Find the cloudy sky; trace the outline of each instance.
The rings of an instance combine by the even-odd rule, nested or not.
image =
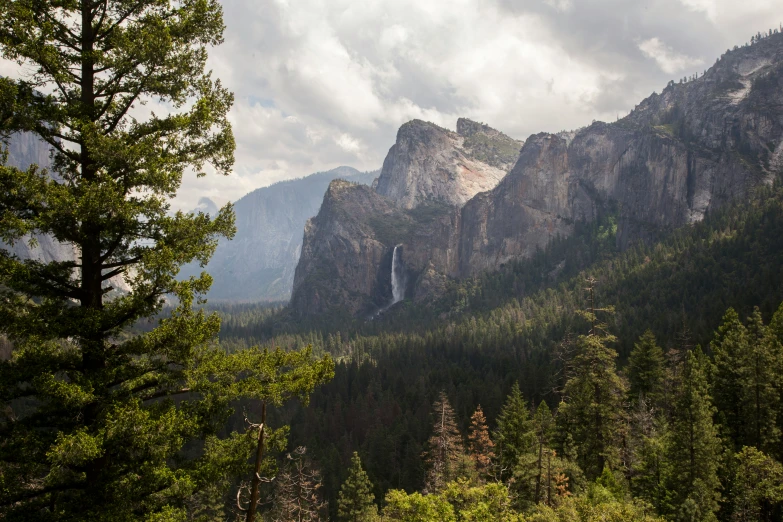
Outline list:
[[[595,119],[610,121],[629,112],[641,99],[663,88],[668,81],[705,70],[726,49],[745,42],[758,31],[777,27],[783,20],[782,0],[223,0],[226,27],[225,44],[211,51],[210,66],[237,97],[231,115],[237,145],[235,171],[230,177],[187,178],[175,205],[190,210],[203,195],[220,202],[236,199],[255,188],[345,164],[367,171],[379,168],[401,124],[416,117],[453,129],[459,116],[482,121],[520,140],[536,132],[579,128]]]

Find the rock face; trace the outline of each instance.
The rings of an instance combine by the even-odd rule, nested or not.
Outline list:
[[[455,133],[431,123],[416,120],[406,123],[399,129],[396,142],[387,155],[375,190],[403,209],[411,209],[423,203],[435,200],[458,206],[463,205],[476,194],[492,189],[506,174],[517,158],[522,142],[517,141],[487,126],[464,119],[459,119]]]
[[[437,280],[438,276],[432,268],[433,257],[440,264],[449,262],[448,255],[456,251],[453,233],[457,210],[443,203],[435,202],[422,203],[414,210],[401,209],[369,187],[335,179],[328,187],[320,212],[306,224],[302,254],[296,270],[291,305],[301,315],[319,314],[337,309],[368,316],[388,306],[393,301],[391,275],[394,248],[399,245],[398,259],[401,264],[402,280],[407,282],[404,293],[406,297],[415,297],[421,281],[428,278]]]
[[[596,123],[567,137],[541,133],[528,139],[514,168],[494,191],[473,199],[463,208],[458,271],[452,275],[467,276],[494,269],[512,259],[529,256],[557,234],[569,235],[576,220],[592,221],[597,206],[615,201],[620,209],[617,242],[622,249],[637,240],[653,240],[663,231],[701,220],[706,211],[746,195],[755,185],[772,181],[775,171],[780,171],[783,142],[783,35],[775,35],[751,47],[729,53],[701,78],[684,84],[673,84],[643,101],[628,117],[614,124]]]
[[[377,172],[363,173],[349,167],[340,167],[330,171],[315,174],[299,179],[277,183],[254,191],[234,203],[237,233],[233,240],[220,242],[212,259],[206,269],[193,265],[183,268],[182,276],[194,275],[205,269],[213,277],[213,286],[207,297],[213,300],[251,301],[280,301],[289,299],[294,277],[302,246],[302,231],[308,219],[318,213],[325,192],[330,182],[338,177],[366,184],[371,183]],[[197,210],[213,214],[218,209],[211,200],[202,197]]]
[[[513,168],[491,191],[476,190],[462,207],[434,208],[433,200],[459,206],[469,191],[460,167],[480,157],[482,149],[468,140],[475,135],[490,136],[485,127],[461,120],[457,135],[423,122],[411,122],[400,129],[397,142],[388,155],[374,196],[370,190],[343,186],[306,230],[302,259],[297,270],[291,307],[302,315],[342,309],[359,315],[388,298],[383,281],[390,279],[388,260],[395,245],[401,244],[402,259],[409,273],[406,298],[421,299],[437,294],[448,277],[469,277],[483,271],[494,270],[510,260],[527,257],[558,235],[570,235],[577,221],[591,221],[605,204],[619,209],[617,241],[621,249],[638,240],[650,241],[667,231],[702,219],[706,212],[749,194],[758,185],[771,182],[776,173],[783,173],[783,33],[725,54],[703,77],[682,84],[670,83],[662,93],[648,97],[627,117],[613,124],[598,123],[571,133],[532,135],[525,143]],[[405,231],[394,236],[379,233],[382,223],[390,230]],[[504,164],[485,155],[487,169]]]

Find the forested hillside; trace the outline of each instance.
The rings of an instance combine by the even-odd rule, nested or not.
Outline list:
[[[496,427],[506,397],[517,383],[530,408],[544,401],[554,412],[566,396],[563,391],[579,351],[580,335],[588,335],[591,323],[579,312],[590,308],[586,282],[592,278],[597,308],[613,307],[615,312],[601,317],[614,339],[606,343],[608,362],[617,351],[621,386],[629,385],[628,358],[644,333],[661,347],[671,373],[698,344],[708,356],[713,354],[715,333],[729,307],[744,321],[758,306],[758,321],[769,322],[783,298],[783,190],[779,185],[760,189],[753,200],[707,215],[703,222],[673,232],[665,241],[651,245],[640,243],[622,253],[615,248],[613,208],[607,208],[595,223],[582,226],[572,238],[557,240],[534,257],[474,279],[453,282],[446,297],[421,307],[410,302],[375,321],[358,323],[347,318],[331,318],[334,328],[291,321],[286,310],[239,307],[223,310],[222,344],[231,350],[255,342],[293,347],[311,343],[338,357],[334,379],[316,391],[309,409],[281,411],[278,422],[291,423],[293,440],[308,448],[323,472],[325,495],[333,509],[353,451],[359,451],[378,500],[393,487],[416,492],[424,487],[429,466],[422,456],[431,433],[431,405],[443,391],[454,408],[456,424],[466,438],[473,413],[480,405],[492,430]],[[627,491],[634,473],[625,461],[613,467]],[[584,476],[574,477],[572,484],[587,487]],[[617,407],[628,408],[634,397],[628,396]],[[552,443],[559,455],[568,448]],[[593,467],[591,480],[601,473]],[[677,410],[670,403],[667,416]]]

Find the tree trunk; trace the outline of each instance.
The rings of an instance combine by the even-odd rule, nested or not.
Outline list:
[[[262,414],[261,423],[259,429],[258,441],[256,453],[256,459],[254,469],[254,474],[252,479],[250,501],[246,518],[246,522],[254,522],[256,513],[256,509],[259,497],[260,477],[260,467],[263,459],[265,438],[266,400],[262,404]]]

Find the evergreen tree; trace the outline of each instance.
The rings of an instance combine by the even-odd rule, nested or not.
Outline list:
[[[374,495],[372,491],[372,485],[366,472],[362,469],[361,460],[358,453],[354,452],[351,460],[352,464],[347,478],[340,490],[338,504],[338,520],[348,522],[368,522],[378,520],[377,508],[374,502]]]
[[[535,443],[534,452],[536,460],[535,492],[533,500],[535,504],[541,502],[544,489],[544,454],[552,454],[551,443],[555,427],[555,421],[548,404],[541,400],[533,418],[533,426],[535,438]]]
[[[735,456],[737,466],[732,491],[732,520],[739,522],[764,521],[775,520],[774,516],[783,501],[783,465],[753,447],[746,447]]]
[[[712,345],[715,356],[716,369],[714,387],[717,405],[726,428],[737,450],[744,446],[754,446],[765,451],[777,451],[781,433],[777,424],[781,411],[781,389],[779,376],[783,358],[783,348],[774,331],[764,324],[759,310],[755,309],[747,327],[742,324],[734,311],[729,309]]]
[[[123,520],[180,519],[220,500],[236,477],[245,473],[259,430],[228,435],[225,426],[235,401],[246,397],[278,404],[291,395],[304,397],[331,374],[331,360],[301,361],[289,372],[272,364],[294,362],[285,355],[254,350],[227,356],[214,342],[220,323],[217,317],[191,307],[210,287],[208,274],[178,282],[176,275],[182,263],[207,263],[220,238],[234,235],[233,213],[229,204],[215,216],[171,212],[169,199],[177,192],[186,169],[203,173],[208,165],[219,174],[230,173],[235,142],[226,116],[233,96],[205,71],[208,48],[222,41],[222,11],[218,1],[112,0],[67,2],[24,0],[0,3],[0,55],[20,65],[21,80],[0,79],[0,137],[15,132],[31,132],[52,148],[54,172],[0,166],[0,240],[11,244],[44,234],[74,249],[74,259],[52,262],[20,259],[0,248],[0,332],[13,343],[13,357],[0,363],[0,517],[4,519]],[[178,304],[151,332],[130,327],[159,313],[167,300]],[[168,104],[167,115],[131,113],[133,107],[153,100]],[[277,376],[279,387],[267,386]]]
[[[777,423],[781,413],[781,374],[781,368],[783,368],[783,347],[773,331],[764,324],[759,309],[755,308],[748,325],[750,350],[747,356],[748,365],[744,389],[748,412],[746,424],[746,444],[768,452],[779,451],[780,431]]]
[[[668,447],[668,457],[672,470],[669,480],[669,490],[673,493],[669,509],[678,519],[698,521],[715,521],[720,497],[720,483],[717,472],[721,454],[721,443],[713,422],[714,409],[709,391],[707,377],[710,372],[710,362],[699,347],[689,354],[683,369],[682,387],[679,394],[671,431],[671,441]]]
[[[479,405],[471,418],[471,424],[469,430],[469,453],[479,477],[483,480],[489,478],[492,461],[494,457],[494,443],[490,438],[488,429],[486,423],[486,419],[480,405]]]
[[[433,405],[433,432],[428,442],[428,450],[424,453],[425,463],[428,469],[425,490],[429,492],[440,492],[446,484],[457,477],[465,457],[465,453],[461,435],[457,427],[454,412],[445,393],[441,392],[438,399]]]
[[[497,426],[493,434],[493,438],[495,445],[495,458],[498,471],[498,477],[505,482],[513,476],[514,470],[523,454],[530,452],[533,445],[533,428],[527,404],[523,397],[518,384],[514,383],[510,392],[497,419]]]
[[[715,404],[718,410],[720,422],[726,431],[726,435],[738,446],[744,438],[746,412],[743,398],[745,394],[744,385],[747,356],[749,351],[748,336],[747,330],[740,320],[738,314],[730,307],[726,312],[713,340],[711,346],[714,357],[715,371],[713,385],[713,392]]]
[[[515,496],[515,504],[523,510],[540,502],[546,502],[550,500],[549,493],[551,493],[552,459],[556,454],[551,446],[555,422],[547,403],[542,401],[539,405],[531,421],[533,438],[533,444],[525,453],[521,454],[514,469],[514,479],[510,487]],[[562,473],[565,467],[563,459],[557,458],[555,464],[556,471],[555,475]]]
[[[559,409],[558,418],[563,433],[570,435],[578,451],[578,462],[588,479],[596,479],[607,464],[614,470],[619,464],[619,453],[625,429],[623,403],[627,392],[624,384],[617,374],[615,360],[618,353],[607,345],[617,339],[606,332],[606,325],[600,322],[596,314],[600,311],[594,307],[592,279],[589,283],[590,309],[582,314],[591,325],[589,335],[580,335],[577,340],[577,352],[570,364],[571,373],[563,389],[564,400]],[[609,308],[602,311],[613,311]]]
[[[630,427],[625,460],[629,469],[629,475],[631,492],[637,497],[645,500],[655,507],[657,512],[662,512],[668,497],[667,481],[671,468],[667,459],[667,452],[669,440],[669,429],[665,417],[656,413],[655,409],[649,407],[643,397],[636,404],[630,416]]]
[[[638,400],[643,397],[649,405],[655,406],[660,404],[663,398],[663,394],[665,375],[665,360],[663,351],[657,344],[652,332],[648,329],[635,345],[629,357],[627,370],[630,392],[632,400]]]

